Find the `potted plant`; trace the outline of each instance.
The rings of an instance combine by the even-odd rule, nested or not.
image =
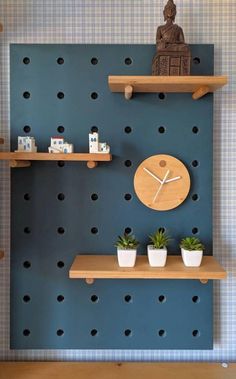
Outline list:
[[[170,240],[170,238],[165,231],[161,230],[157,230],[155,233],[149,236],[151,244],[150,243],[147,247],[149,264],[153,267],[161,267],[165,266],[166,262],[167,254],[167,247]]]
[[[134,267],[136,259],[137,252],[137,248],[139,244],[140,243],[136,240],[134,235],[125,233],[124,234],[123,236],[118,236],[118,239],[115,245],[117,247],[117,251],[118,261],[120,267]]]
[[[181,241],[180,245],[182,258],[185,266],[190,267],[199,267],[201,263],[203,255],[204,246],[198,238],[194,237],[186,237],[181,240]]]

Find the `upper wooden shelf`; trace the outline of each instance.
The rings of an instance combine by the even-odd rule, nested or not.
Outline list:
[[[98,153],[94,154],[90,153],[67,153],[69,154],[61,153],[46,153],[16,152],[0,152],[0,160],[10,160],[10,167],[27,167],[31,165],[31,161],[86,161],[89,168],[93,168],[97,166],[97,162],[104,162],[112,160],[112,154]]]
[[[84,278],[88,284],[93,283],[94,279],[165,279],[197,279],[204,283],[205,283],[210,279],[222,279],[226,278],[226,272],[220,264],[211,256],[204,256],[200,267],[194,268],[184,266],[181,256],[167,256],[167,263],[165,267],[151,267],[148,262],[147,256],[137,256],[136,264],[134,268],[127,268],[119,267],[116,255],[77,255],[69,271],[69,277],[73,279]]]
[[[163,92],[185,92],[194,94],[192,96],[195,100],[200,98],[209,92],[213,92],[227,84],[227,76],[109,76],[108,80],[109,86],[112,92],[124,92],[126,100],[132,97],[133,92],[142,92],[146,93]]]

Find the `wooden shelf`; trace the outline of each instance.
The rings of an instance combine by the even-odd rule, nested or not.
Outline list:
[[[31,161],[86,161],[89,168],[93,168],[97,166],[97,162],[106,162],[112,160],[112,154],[99,153],[95,154],[89,153],[70,153],[66,154],[62,153],[46,153],[38,152],[40,153],[22,152],[0,152],[0,160],[10,160],[10,167],[27,167],[31,165]]]
[[[85,279],[88,284],[93,283],[94,279],[197,279],[205,283],[210,279],[222,279],[226,278],[226,272],[218,262],[211,256],[204,256],[200,267],[192,268],[184,266],[181,256],[168,256],[166,266],[161,268],[154,268],[149,265],[147,256],[137,256],[136,264],[134,268],[123,268],[119,267],[116,255],[77,255],[69,271],[69,277],[73,279]]]
[[[165,92],[165,93],[172,92],[182,92],[193,93],[192,97],[196,100],[203,96],[209,92],[213,92],[227,84],[227,76],[109,76],[108,81],[111,92],[123,92],[126,99],[131,99],[133,92],[142,92],[146,93]]]

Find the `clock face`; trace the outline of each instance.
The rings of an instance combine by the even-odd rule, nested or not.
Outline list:
[[[134,178],[134,186],[136,194],[140,201],[146,206],[155,210],[162,211],[169,210],[178,207],[186,198],[190,189],[190,177],[187,169],[183,163],[175,157],[168,155],[154,155],[143,161],[137,168]]]

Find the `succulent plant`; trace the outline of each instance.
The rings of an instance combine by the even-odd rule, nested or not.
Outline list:
[[[180,243],[180,248],[191,251],[196,250],[204,250],[204,246],[198,238],[194,237],[186,237],[182,239]]]
[[[136,239],[134,235],[125,233],[124,234],[123,236],[118,236],[118,237],[117,241],[115,245],[117,248],[126,250],[131,249],[135,249],[138,247],[139,243]]]
[[[163,249],[163,248],[168,246],[170,239],[166,232],[161,229],[160,229],[156,231],[156,232],[149,236],[151,242],[155,249]]]

